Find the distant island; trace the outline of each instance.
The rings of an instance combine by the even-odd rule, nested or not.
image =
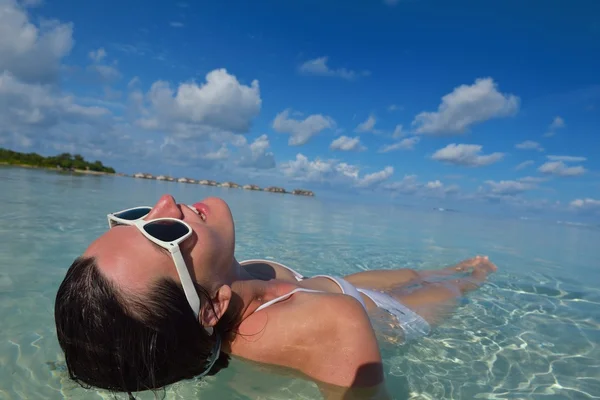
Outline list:
[[[0,164],[19,166],[23,166],[52,169],[86,173],[114,174],[115,170],[111,167],[104,166],[101,161],[88,162],[79,154],[72,155],[69,153],[63,153],[56,156],[45,157],[35,153],[23,153],[10,150],[4,148],[0,148]]]
[[[240,185],[234,182],[227,181],[220,183],[212,180],[200,179],[197,180],[192,178],[186,177],[176,178],[165,175],[161,175],[155,176],[151,174],[139,172],[132,175],[133,178],[154,180],[165,181],[213,186],[236,189],[242,189],[254,191],[262,191],[274,193],[289,194],[313,197],[315,196],[314,192],[306,189],[296,189],[289,191],[283,188],[274,186],[263,188],[253,184]]]
[[[36,153],[25,153],[14,151],[0,147],[0,165],[9,165],[23,167],[43,168],[61,171],[67,171],[79,173],[94,174],[115,174],[119,176],[129,176],[122,173],[117,174],[113,168],[106,166],[100,161],[88,162],[81,155],[77,154],[63,153],[56,156],[45,157]],[[166,181],[213,186],[236,189],[240,188],[253,191],[264,191],[274,193],[289,194],[313,197],[316,195],[312,191],[303,189],[296,189],[289,191],[283,188],[274,186],[263,188],[253,184],[240,185],[234,182],[227,181],[220,183],[212,180],[200,179],[196,179],[185,177],[176,178],[165,175],[154,176],[147,173],[137,173],[130,176],[134,178],[149,179],[162,181]]]

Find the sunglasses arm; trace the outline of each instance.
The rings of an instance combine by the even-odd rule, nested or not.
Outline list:
[[[200,306],[200,300],[182,254],[180,250],[179,246],[172,246],[169,250],[172,256],[182,285],[187,299],[197,320],[199,316]]]

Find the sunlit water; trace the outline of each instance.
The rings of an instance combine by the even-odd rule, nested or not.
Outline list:
[[[287,263],[305,274],[328,273],[343,274],[370,269],[408,267],[421,270],[441,267],[476,254],[488,254],[500,269],[483,288],[467,296],[454,315],[428,337],[407,345],[382,344],[388,389],[396,399],[600,399],[600,232],[595,229],[509,219],[486,219],[465,214],[412,209],[389,205],[365,205],[267,193],[120,177],[78,176],[38,170],[2,167],[0,173],[0,398],[111,398],[107,392],[82,389],[67,379],[63,357],[57,343],[53,318],[53,304],[56,290],[72,260],[83,251],[87,244],[106,229],[105,213],[135,205],[150,204],[167,191],[183,202],[192,202],[214,194],[229,201],[237,225],[237,259],[272,258]],[[203,380],[181,382],[166,389],[166,398],[299,399],[320,398],[318,389],[310,382],[270,374],[235,360],[229,369]],[[140,397],[155,398],[151,393]]]

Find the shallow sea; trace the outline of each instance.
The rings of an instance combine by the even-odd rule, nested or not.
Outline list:
[[[193,202],[208,196],[221,196],[230,204],[237,225],[237,259],[270,258],[286,263],[305,274],[346,274],[362,270],[407,267],[423,270],[448,265],[477,254],[488,254],[500,269],[483,288],[466,296],[455,314],[425,338],[406,345],[382,345],[388,389],[395,399],[600,399],[600,233],[599,229],[555,224],[548,222],[493,218],[388,205],[365,204],[195,185],[118,177],[73,175],[41,170],[0,167],[0,399],[111,398],[106,392],[82,389],[66,378],[64,360],[56,339],[53,317],[53,306],[56,290],[72,260],[83,251],[88,243],[106,229],[106,213],[141,204],[152,205],[162,193],[172,193],[179,202]],[[166,398],[293,399],[321,398],[313,383],[266,373],[241,361],[233,361],[231,367],[206,380],[181,382],[166,389]],[[148,393],[141,398],[155,398]]]

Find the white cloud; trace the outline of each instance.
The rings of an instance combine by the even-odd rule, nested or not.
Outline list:
[[[544,137],[551,137],[555,135],[557,130],[564,128],[566,126],[565,122],[563,118],[559,116],[556,116],[552,122],[549,127],[549,131],[544,134]]]
[[[390,178],[393,174],[394,168],[390,166],[386,166],[383,170],[373,173],[365,175],[365,176],[357,181],[356,186],[363,187],[371,187],[384,181]]]
[[[347,151],[362,151],[366,150],[366,147],[360,143],[360,138],[358,137],[351,138],[346,136],[341,136],[333,141],[330,145],[330,149],[334,150]]]
[[[540,183],[548,180],[548,178],[540,177],[524,176],[526,177],[519,178],[518,180],[519,182],[532,183]]]
[[[557,129],[565,127],[565,124],[564,119],[559,116],[556,116],[550,126],[550,129]]]
[[[488,185],[488,189],[492,194],[501,195],[513,196],[535,188],[534,184],[522,181],[506,180],[496,181],[488,180],[484,182]]]
[[[172,21],[171,23],[170,21],[170,26],[176,28],[181,28],[185,26],[184,23],[176,21]]]
[[[88,123],[110,114],[106,108],[98,107],[85,107],[77,104],[72,96],[63,96],[55,92],[52,87],[48,85],[23,83],[7,72],[3,72],[0,76],[0,132],[7,133],[15,132],[28,133],[43,133],[44,130],[62,123]]]
[[[551,161],[575,162],[583,162],[587,160],[587,158],[586,157],[574,156],[566,156],[548,155],[547,158]]]
[[[573,166],[569,167],[562,161],[550,161],[545,163],[538,168],[538,172],[539,171],[546,174],[560,176],[564,177],[577,176],[583,175],[586,171],[585,167],[579,166]]]
[[[103,47],[98,49],[91,51],[88,54],[89,58],[91,59],[93,64],[88,66],[86,70],[94,75],[99,78],[102,83],[109,83],[115,81],[121,77],[120,73],[114,65],[116,65],[116,61],[112,65],[108,65],[102,62],[106,60],[108,54]]]
[[[450,93],[442,97],[442,101],[438,108],[437,112],[423,112],[417,115],[412,123],[416,128],[416,133],[427,134],[450,135],[462,134],[471,126],[491,119],[509,116],[514,114],[519,110],[520,100],[517,96],[510,94],[503,94],[498,91],[495,82],[490,78],[477,79],[473,85],[462,85],[456,88]]]
[[[526,141],[519,143],[515,145],[515,148],[522,150],[536,150],[542,152],[546,150],[537,142],[529,140],[526,140]]]
[[[519,164],[515,167],[515,170],[521,170],[525,168],[534,164],[534,161],[532,160],[527,160]]]
[[[381,153],[385,153],[398,150],[410,150],[414,149],[414,146],[419,142],[420,138],[418,137],[412,137],[403,139],[399,142],[392,144],[383,146],[379,151]]]
[[[222,145],[217,151],[213,151],[207,153],[202,157],[208,160],[224,160],[229,158],[230,154],[227,146],[226,145]]]
[[[600,200],[589,198],[582,199],[575,199],[569,204],[570,208],[579,211],[600,211]]]
[[[376,186],[388,179],[393,173],[393,167],[389,166],[380,171],[360,177],[360,169],[356,166],[335,160],[326,160],[316,159],[311,161],[305,155],[298,153],[295,159],[281,164],[281,171],[288,177],[294,180],[308,182],[326,183],[332,185],[345,185],[363,188],[368,188]]]
[[[100,49],[90,51],[88,54],[89,57],[93,62],[98,63],[102,61],[107,55],[107,54],[104,48],[98,48]]]
[[[426,183],[418,182],[417,175],[405,175],[402,180],[389,183],[383,186],[385,189],[395,193],[404,194],[409,194],[426,197],[444,197],[447,195],[457,193],[459,190],[459,186],[454,184],[447,186],[439,180],[430,181]]]
[[[344,68],[332,69],[327,65],[328,57],[323,56],[305,62],[299,67],[299,71],[304,74],[322,76],[337,77],[349,80],[354,80],[361,76],[366,76],[371,75],[369,71],[358,72]]]
[[[73,29],[72,24],[55,21],[42,21],[38,27],[30,22],[26,11],[16,2],[12,0],[1,0],[0,5],[0,71],[8,72],[21,81],[28,83],[55,83],[58,78],[61,61],[71,50],[73,43]]]
[[[433,154],[432,159],[451,164],[472,167],[477,167],[489,165],[498,162],[504,157],[504,153],[497,152],[486,155],[481,155],[482,145],[466,144],[456,144],[452,143],[443,148],[438,150]]]
[[[274,130],[280,133],[286,133],[291,135],[288,144],[292,146],[297,146],[306,144],[311,138],[326,129],[333,129],[336,125],[334,120],[330,117],[319,114],[310,115],[303,120],[290,118],[290,109],[286,109],[278,114],[275,118],[272,125]]]
[[[400,124],[396,125],[396,126],[392,135],[393,138],[399,138],[403,136],[404,136],[403,126]]]
[[[120,73],[115,67],[107,65],[91,65],[87,67],[87,70],[93,73],[99,77],[102,82],[106,83],[110,82],[115,81],[121,77]]]
[[[430,189],[437,189],[442,187],[444,185],[438,180],[434,181],[431,181],[426,184],[426,187]]]
[[[403,108],[403,107],[396,104],[392,104],[388,106],[387,110],[391,112],[394,111],[398,110],[402,110]]]
[[[254,140],[247,148],[242,143],[241,157],[238,163],[239,166],[244,167],[260,169],[269,169],[274,168],[276,164],[274,154],[269,150],[270,144],[267,134],[263,134]],[[246,144],[246,138],[242,136],[239,138]]]
[[[206,74],[206,82],[200,85],[193,82],[183,83],[179,85],[176,92],[171,89],[170,84],[164,81],[156,81],[144,97],[144,104],[147,103],[147,107],[141,106],[142,118],[137,120],[137,125],[145,129],[158,129],[166,131],[173,135],[181,137],[195,137],[204,136],[213,132],[225,131],[243,133],[249,130],[252,120],[259,112],[262,104],[258,81],[254,80],[249,86],[241,84],[236,77],[230,74],[224,69],[216,69]]]
[[[356,127],[355,132],[362,133],[374,132],[374,127],[376,123],[376,119],[374,115],[369,115],[369,117],[365,121],[361,123]]]

